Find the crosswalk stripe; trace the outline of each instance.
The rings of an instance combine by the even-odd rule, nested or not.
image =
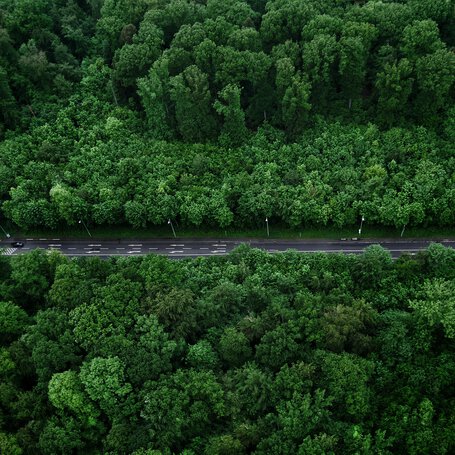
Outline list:
[[[6,249],[2,251],[2,255],[11,255],[18,249],[16,248],[6,248]]]

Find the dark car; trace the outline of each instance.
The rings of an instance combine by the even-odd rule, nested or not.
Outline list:
[[[15,241],[17,242],[13,242],[12,241],[11,246],[19,248],[24,246],[24,242],[23,242]]]

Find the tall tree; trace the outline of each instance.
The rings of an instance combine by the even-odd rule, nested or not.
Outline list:
[[[218,97],[214,104],[214,107],[218,114],[224,116],[224,121],[221,134],[219,138],[221,144],[225,146],[235,147],[240,145],[247,139],[247,130],[245,124],[245,115],[241,106],[240,100],[241,88],[235,85],[229,84],[219,92]]]
[[[208,83],[208,76],[199,70],[197,66],[193,65],[188,67],[179,75],[172,78],[170,83],[171,89],[170,95],[174,103],[178,129],[184,140],[191,142],[200,142],[214,137],[216,133],[216,125],[212,111],[212,101]]]

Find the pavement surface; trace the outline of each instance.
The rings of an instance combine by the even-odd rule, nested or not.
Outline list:
[[[175,239],[120,239],[116,240],[84,239],[35,238],[23,239],[14,239],[0,240],[0,250],[2,255],[14,255],[23,254],[37,248],[48,250],[56,250],[67,256],[98,256],[102,257],[117,256],[132,256],[153,253],[175,258],[225,255],[241,244],[247,244],[255,248],[259,248],[271,253],[283,252],[289,250],[293,250],[304,253],[316,252],[361,254],[368,245],[378,244],[389,250],[395,259],[404,253],[413,254],[428,247],[429,243],[436,242],[455,249],[455,239],[440,239],[436,240],[428,239],[357,239],[321,240],[247,239],[191,239],[187,238]],[[15,247],[11,244],[15,241],[20,241],[24,243],[24,247]]]

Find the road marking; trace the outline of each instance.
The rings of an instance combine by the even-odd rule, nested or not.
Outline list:
[[[85,247],[82,249],[86,250],[90,250],[93,248],[89,247]]]
[[[189,250],[193,249],[189,247],[185,247],[185,248],[182,249],[184,250]]]
[[[170,244],[171,246],[175,247],[179,246],[182,247],[185,245],[183,244]]]
[[[88,244],[89,247],[99,247],[102,245],[100,244]]]
[[[205,250],[209,250],[209,248],[203,247],[202,247],[198,249]]]
[[[183,253],[183,250],[178,250],[174,251],[171,251],[170,254],[179,253]]]
[[[5,248],[7,249],[3,250],[1,254],[3,255],[7,255],[8,256],[13,254],[17,249],[18,248]]]
[[[30,247],[23,247],[24,250],[26,250],[30,249]]]
[[[28,238],[25,240],[29,241],[33,241],[35,239],[31,238]]]
[[[68,250],[75,250],[78,248],[70,247],[69,246]]]
[[[105,247],[101,247],[100,250],[107,250],[110,248]]]
[[[59,244],[48,244],[49,247],[60,247],[63,245]]]
[[[119,250],[125,250],[125,248],[119,248],[121,247],[115,249]]]
[[[173,250],[175,249],[171,247],[167,247],[164,249],[169,250]]]
[[[158,248],[155,248],[149,247],[149,250],[158,250]]]
[[[139,250],[132,250],[127,252],[128,254],[137,253],[141,253],[141,251]]]
[[[224,247],[228,246],[225,244],[221,244],[217,243],[219,244],[214,244],[211,246],[220,247]]]
[[[229,253],[216,250],[213,253],[209,252],[182,252],[174,249],[173,254],[166,253],[169,258],[175,257],[179,258],[184,257],[188,257],[205,256],[210,257],[230,254]],[[310,254],[315,253],[325,253],[329,254],[336,253],[343,253],[348,254],[363,253],[365,249],[349,250],[334,250],[322,251],[324,250],[301,251],[293,249],[287,251],[293,251],[297,253],[306,253]],[[97,253],[101,256],[124,256],[126,252],[114,252],[101,254],[95,250],[90,253]],[[89,254],[88,252],[79,252],[69,253],[68,251],[68,256],[83,256]],[[410,249],[406,250],[387,250],[393,252],[409,252],[411,251],[416,252],[421,251],[421,249]],[[147,254],[140,251],[131,251],[128,253],[138,253],[135,255],[143,255]],[[269,251],[270,254],[277,253],[285,253],[285,250],[278,250],[271,252]],[[160,255],[165,253],[156,253]],[[397,257],[393,257],[394,261]],[[51,250],[46,250],[50,253]],[[21,253],[19,251],[16,255]],[[6,254],[4,251],[2,254]]]
[[[366,249],[344,249],[322,250],[298,250],[294,248],[290,248],[287,250],[280,250],[280,252],[287,252],[292,251],[302,253],[355,253],[364,252]],[[398,252],[417,252],[422,251],[425,249],[412,248],[410,249],[385,249],[391,253]]]
[[[141,244],[128,244],[128,246],[133,247],[140,247],[143,245]]]
[[[100,253],[100,251],[96,250],[91,250],[93,251],[88,251],[87,254],[98,253]]]
[[[59,241],[61,239],[57,238],[54,238],[51,240],[55,241]]]
[[[47,240],[47,238],[41,238],[38,240],[43,241]]]

